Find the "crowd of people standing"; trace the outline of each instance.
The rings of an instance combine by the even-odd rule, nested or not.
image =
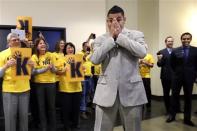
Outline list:
[[[19,34],[11,33],[7,35],[8,48],[1,52],[0,71],[0,75],[3,79],[2,89],[5,124],[5,131],[15,131],[17,126],[16,125],[18,119],[20,121],[19,126],[20,131],[28,131],[28,123],[29,101],[30,99],[30,110],[32,117],[32,121],[35,125],[39,127],[41,131],[56,131],[57,128],[56,123],[56,107],[58,106],[60,109],[62,122],[64,125],[64,129],[67,131],[79,129],[79,117],[81,116],[82,119],[88,119],[87,110],[88,103],[92,103],[92,99],[94,95],[94,81],[93,76],[98,76],[100,73],[100,65],[94,65],[90,62],[89,57],[91,51],[86,48],[90,48],[89,43],[85,41],[86,45],[83,44],[83,50],[76,53],[74,44],[70,42],[65,43],[64,39],[59,41],[56,44],[55,52],[49,52],[47,43],[43,36],[36,38],[33,43],[34,47],[32,49],[32,56],[29,60],[27,64],[32,68],[31,80],[14,80],[11,71],[11,67],[16,65],[16,59],[12,58],[11,49],[13,47],[21,48],[21,42],[18,35]],[[85,77],[85,81],[73,82],[68,82],[65,75],[68,70],[67,64],[71,64],[64,60],[66,55],[72,55],[74,54],[79,54],[83,55],[84,60],[83,65]],[[24,42],[22,48],[26,47]]]
[[[154,64],[153,56],[147,52],[147,45],[144,39],[144,34],[139,31],[126,29],[124,26],[126,19],[123,9],[118,6],[113,6],[109,11],[107,15],[107,24],[109,32],[95,39],[93,46],[88,40],[82,43],[82,51],[77,52],[73,43],[62,40],[58,41],[55,47],[55,52],[49,52],[47,43],[45,39],[42,35],[35,39],[32,50],[32,55],[27,64],[32,69],[31,80],[24,79],[18,80],[13,79],[12,67],[16,65],[16,59],[12,57],[11,48],[16,47],[18,48],[25,47],[25,44],[22,45],[18,35],[14,33],[9,33],[7,37],[8,48],[1,52],[0,67],[0,77],[3,77],[2,92],[5,123],[5,131],[16,131],[18,119],[19,121],[19,131],[28,131],[28,110],[30,102],[30,109],[34,122],[39,125],[41,131],[57,131],[56,112],[56,107],[59,106],[63,127],[65,131],[74,131],[80,129],[79,118],[88,119],[88,104],[92,109],[96,108],[96,114],[94,131],[112,131],[113,129],[117,114],[120,113],[123,125],[125,131],[141,131],[142,110],[144,103],[149,110],[151,107],[151,80],[150,71]],[[164,100],[166,112],[169,116],[166,122],[170,122],[175,121],[176,113],[180,111],[180,105],[179,96],[182,86],[184,91],[184,125],[195,126],[191,120],[192,92],[194,83],[196,78],[197,66],[197,48],[190,45],[193,36],[187,32],[181,35],[181,39],[182,45],[177,48],[172,48],[173,44],[173,37],[169,36],[165,39],[166,48],[157,52],[157,64],[161,69],[161,79],[164,95]],[[71,82],[66,79],[66,73],[69,69],[67,65],[73,62],[64,60],[66,55],[82,54],[83,58],[84,81]],[[170,99],[170,90],[172,90],[172,94]]]

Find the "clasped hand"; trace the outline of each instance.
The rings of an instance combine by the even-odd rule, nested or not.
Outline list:
[[[109,29],[110,34],[113,38],[117,38],[118,36],[121,32],[122,31],[120,25],[116,19],[117,18],[113,18],[112,22]]]

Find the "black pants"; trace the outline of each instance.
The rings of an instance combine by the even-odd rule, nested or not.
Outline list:
[[[171,106],[170,101],[170,91],[172,88],[172,80],[165,79],[161,79],[161,81],[163,89],[163,93],[164,103],[166,110],[167,113],[171,112],[170,111],[170,104]],[[180,101],[180,97],[178,95],[178,99],[177,97],[178,101],[177,106],[175,110],[178,112],[181,111]]]
[[[67,129],[71,127],[72,128],[77,128],[75,127],[79,126],[79,118],[80,108],[81,92],[69,93],[62,92],[60,93],[61,97],[61,101],[63,114],[64,126]]]
[[[146,105],[147,108],[150,108],[151,106],[151,81],[150,83],[151,79],[149,78],[142,78],[144,86],[146,92],[147,100],[148,98],[148,103]]]
[[[170,92],[172,85],[172,80],[162,79],[161,80],[161,81],[163,89],[163,94],[164,102],[167,114],[168,112],[169,114],[170,108]]]
[[[93,89],[93,93],[92,91],[90,95],[91,101],[91,105],[92,105],[95,92],[97,84],[97,83],[99,76],[97,75],[93,75],[92,80],[93,78],[93,84],[94,88]]]
[[[56,88],[56,107],[59,108],[61,107],[61,101],[59,89],[59,82],[58,80],[55,84]]]
[[[93,75],[94,88],[94,92],[96,89],[97,83],[99,76],[97,75]]]
[[[38,125],[40,121],[39,120],[39,115],[38,117],[39,112],[38,109],[38,104],[36,89],[35,83],[31,82],[30,83],[30,88],[31,86],[30,95],[30,107],[31,117],[31,121],[30,121],[32,126],[34,126],[38,127]]]
[[[39,116],[40,120],[41,128],[42,131],[56,131],[56,118],[55,101],[55,96],[56,92],[55,83],[35,83],[37,96],[38,104]],[[48,126],[48,130],[47,128]],[[48,120],[47,119],[48,117]],[[47,123],[48,122],[48,125]]]
[[[193,83],[188,77],[188,79],[178,78],[174,78],[172,86],[172,90],[171,105],[170,111],[171,115],[175,117],[176,115],[176,109],[178,105],[179,101],[179,96],[181,88],[183,87],[184,95],[184,120],[186,121],[190,121],[191,119],[191,113],[192,99]]]

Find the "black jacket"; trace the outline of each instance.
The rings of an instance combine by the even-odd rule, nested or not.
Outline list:
[[[187,60],[184,59],[184,53],[182,45],[181,47],[179,47],[173,50],[171,56],[171,66],[174,72],[176,77],[181,78],[182,78],[191,82],[194,82],[196,78],[197,66],[197,47],[190,46],[189,48],[189,52]]]
[[[161,79],[170,80],[172,79],[172,76],[173,74],[170,62],[170,55],[167,49],[167,48],[164,49],[159,51],[157,54],[161,54],[163,55],[162,59],[157,61],[157,66],[160,67],[161,67],[160,77]]]

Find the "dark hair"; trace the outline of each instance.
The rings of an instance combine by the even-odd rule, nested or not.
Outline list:
[[[174,38],[171,36],[167,36],[165,39],[165,43],[166,43],[168,38]]]
[[[36,56],[39,57],[39,52],[37,48],[38,45],[41,40],[43,40],[46,45],[46,52],[48,48],[47,49],[48,46],[45,40],[46,39],[44,39],[40,37],[36,38],[34,41],[34,46],[35,44],[34,48],[33,52],[34,50],[34,54],[38,55]]]
[[[121,13],[124,17],[124,10],[120,7],[116,5],[114,6],[110,9],[109,10],[107,14],[108,17],[110,15],[108,14],[112,14]]]
[[[91,33],[90,37],[91,36],[90,38],[92,39],[96,39],[96,34],[92,33]]]
[[[186,35],[190,35],[190,36],[192,40],[192,34],[188,32],[186,32],[182,34],[181,37],[181,41],[182,39],[182,37]]]
[[[63,52],[65,56],[66,55],[67,55],[66,49],[68,45],[74,48],[74,55],[75,53],[75,47],[73,43],[69,42],[68,41],[65,45]]]
[[[28,48],[25,42],[23,41],[21,41],[21,48]]]
[[[87,42],[83,42],[82,45],[84,47],[86,43],[89,43]]]
[[[40,32],[39,30],[36,34],[36,35],[38,38],[40,34],[42,34],[41,30]]]
[[[60,47],[59,46],[62,40],[65,44],[65,42],[62,38],[61,40],[57,41],[55,47],[55,52],[59,53],[58,52],[60,51]]]

